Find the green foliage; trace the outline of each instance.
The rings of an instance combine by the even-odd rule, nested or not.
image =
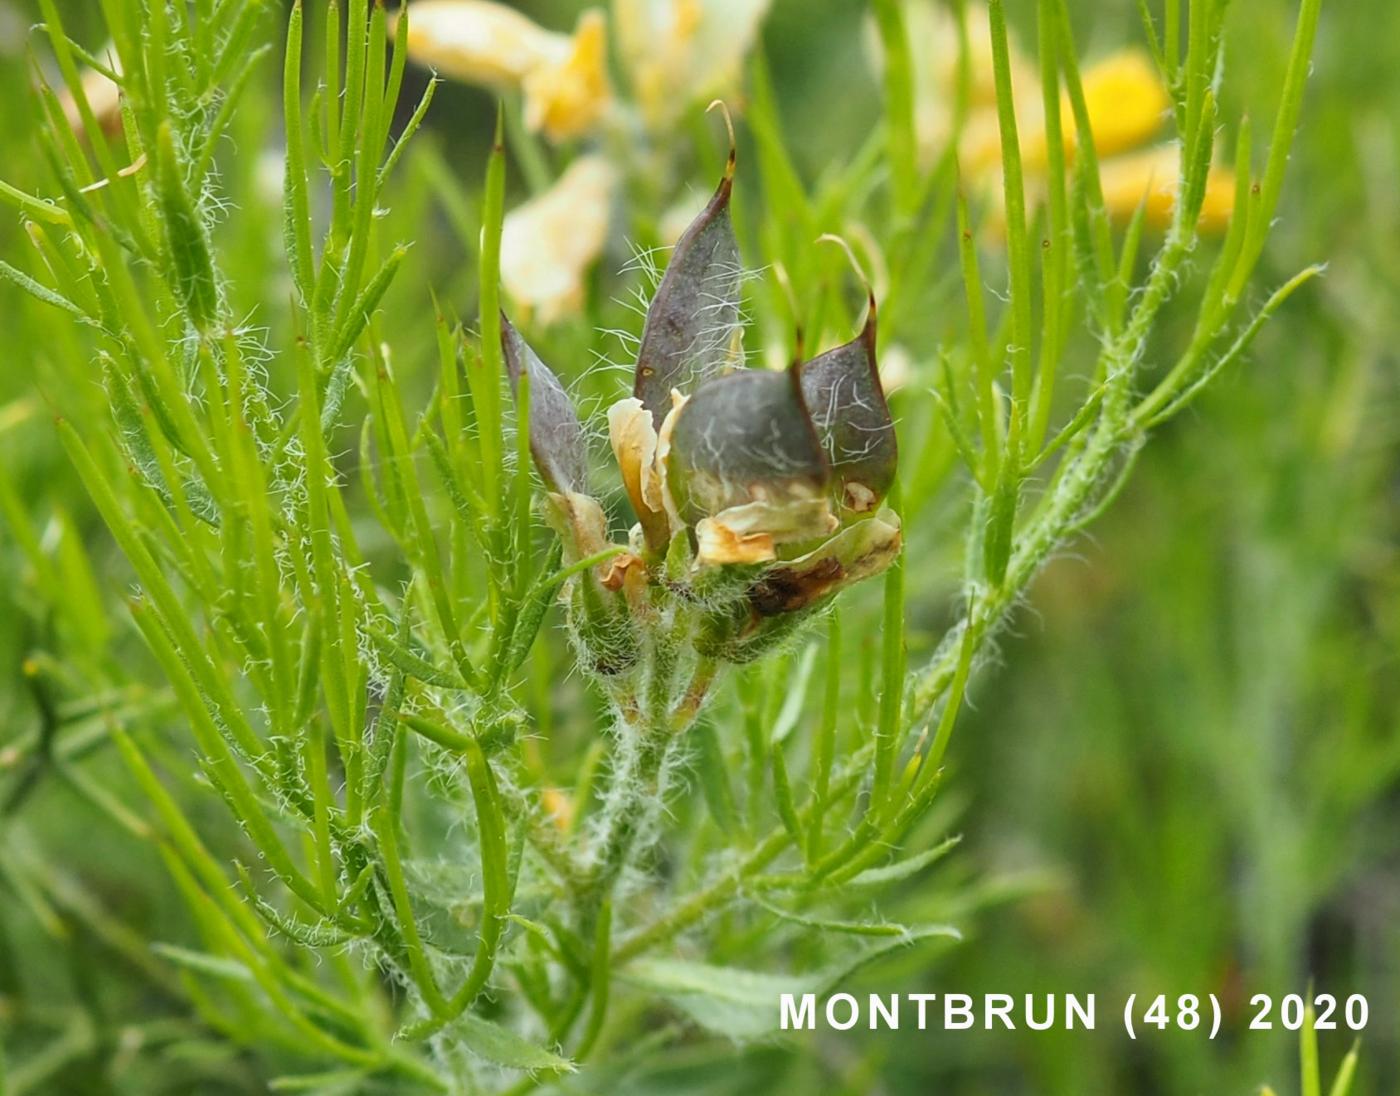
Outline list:
[[[513,161],[558,168],[498,107],[476,190],[463,190],[423,133],[436,80],[403,112],[408,22],[365,0],[281,15],[254,3],[102,4],[111,63],[78,48],[49,0],[37,48],[62,77],[62,90],[39,86],[41,169],[0,189],[32,243],[0,268],[33,333],[31,381],[58,415],[52,432],[124,563],[65,511],[41,534],[36,503],[0,474],[0,512],[33,580],[27,612],[43,625],[23,646],[38,727],[6,745],[22,763],[6,795],[0,876],[34,923],[61,941],[76,923],[170,996],[169,1017],[148,1024],[166,1087],[213,1082],[230,1045],[248,1052],[222,1083],[248,1091],[474,1091],[607,1082],[609,1069],[772,1033],[778,990],[825,992],[869,963],[930,958],[995,891],[934,868],[955,846],[943,763],[968,688],[1035,578],[1119,494],[1150,431],[1174,417],[1247,352],[1265,323],[1318,269],[1296,273],[1250,312],[1246,293],[1263,261],[1302,102],[1321,3],[1302,0],[1261,176],[1246,125],[1236,131],[1241,200],[1224,241],[1210,248],[1197,233],[1221,118],[1224,0],[1191,4],[1183,49],[1173,25],[1156,42],[1181,147],[1179,199],[1163,239],[1111,226],[1091,141],[1067,147],[1061,95],[1080,135],[1092,131],[1067,4],[1043,0],[1035,11],[1050,182],[1043,204],[1027,193],[1004,4],[990,4],[1005,213],[1004,257],[959,179],[956,139],[932,167],[915,157],[912,43],[899,3],[872,5],[885,63],[883,124],[809,186],[764,57],[751,65],[753,169],[743,157],[733,228],[755,277],[739,284],[756,339],[816,344],[852,327],[860,307],[822,233],[843,233],[875,280],[881,349],[920,347],[917,381],[890,398],[902,432],[889,505],[902,522],[903,554],[886,538],[882,578],[745,631],[733,613],[774,571],[695,566],[688,535],[651,545],[585,541],[548,459],[540,492],[529,459],[533,434],[554,422],[537,370],[513,365],[514,410],[502,389],[516,350],[500,323],[501,236]],[[45,824],[24,803],[54,777],[123,849],[152,850],[183,912],[149,933],[118,917],[34,850]],[[79,1063],[112,1070],[119,1050],[84,995],[9,1068],[10,1091],[31,1091]],[[269,210],[237,163],[275,115],[260,39],[282,45],[280,210]],[[598,341],[583,325],[548,337],[550,362],[582,397],[617,399],[608,377],[584,377]],[[473,252],[471,269],[434,277],[432,200],[444,207]],[[81,82],[92,66],[108,66],[122,88],[120,137],[106,135]],[[864,577],[872,519],[847,526],[818,559]],[[961,552],[956,620],[926,561]],[[637,549],[648,570],[643,594],[603,581]],[[622,151],[635,193],[649,194],[646,150]],[[630,523],[621,498],[600,491],[602,532]],[[628,313],[594,299],[587,318],[617,327]],[[651,238],[660,209],[631,211],[636,237]],[[919,916],[887,920],[917,882]],[[444,303],[474,296],[474,330]],[[646,1045],[658,1009],[677,1021]]]

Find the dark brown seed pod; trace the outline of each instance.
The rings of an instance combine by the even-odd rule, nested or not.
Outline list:
[[[680,409],[672,428],[668,461],[668,484],[681,516],[689,525],[729,508],[759,501],[779,505],[788,501],[805,501],[824,492],[828,479],[827,462],[807,410],[795,369],[780,372],[744,370],[706,381]]]
[[[520,376],[524,373],[529,376],[529,443],[532,456],[542,478],[551,491],[562,494],[586,493],[587,473],[587,450],[584,432],[572,402],[558,378],[541,360],[502,312],[501,321],[503,355],[513,394],[518,392]]]
[[[738,329],[742,267],[729,211],[736,155],[731,129],[730,150],[725,172],[713,197],[678,240],[647,313],[636,366],[633,393],[651,414],[657,430],[670,409],[672,388],[689,389],[701,378],[716,374],[730,361],[732,341]]]
[[[861,513],[873,510],[892,487],[897,468],[898,448],[894,425],[880,379],[876,358],[876,305],[871,293],[867,321],[858,337],[805,363],[800,370],[802,393],[831,468],[834,487],[841,507]]]

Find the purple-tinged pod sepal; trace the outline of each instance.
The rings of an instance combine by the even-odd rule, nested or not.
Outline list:
[[[880,379],[876,356],[876,304],[872,295],[866,325],[856,338],[801,365],[802,393],[832,472],[832,488],[840,508],[860,514],[874,512],[893,484],[898,465],[898,445],[894,424]]]
[[[608,548],[607,519],[598,500],[587,493],[587,446],[585,433],[574,406],[563,385],[502,312],[501,331],[503,358],[513,394],[518,401],[522,376],[527,377],[529,446],[532,458],[546,489],[549,502],[546,518],[564,542],[566,562],[575,562]]]
[[[633,394],[652,416],[653,426],[658,432],[672,407],[672,391],[692,392],[701,380],[714,376],[733,364],[739,356],[741,261],[729,211],[733,180],[734,155],[732,147],[725,174],[710,201],[677,241],[647,312],[635,370]]]
[[[528,375],[529,405],[529,447],[537,469],[549,490],[560,494],[581,493],[587,489],[587,448],[584,430],[572,401],[556,375],[542,361],[502,312],[501,319],[501,336],[503,356],[513,395],[518,399],[520,378]]]
[[[803,400],[797,372],[742,370],[707,381],[688,400],[674,408],[663,427],[659,457],[666,470],[665,483],[670,506],[680,520],[696,531],[698,564],[760,563],[776,559],[780,545],[810,541],[830,535],[838,527],[828,500],[829,468]]]

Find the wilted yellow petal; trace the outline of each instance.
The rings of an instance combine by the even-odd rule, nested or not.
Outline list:
[[[899,518],[892,511],[882,510],[871,518],[851,524],[810,552],[768,571],[764,577],[764,599],[760,610],[767,615],[794,612],[828,597],[846,587],[885,570],[896,557],[903,542]]]
[[[531,72],[543,66],[565,63],[571,50],[569,36],[546,30],[515,9],[489,0],[417,0],[409,5],[408,55],[417,63],[433,68],[448,77],[470,83],[503,88],[519,86]]]
[[[577,158],[551,188],[512,211],[504,219],[501,246],[501,282],[520,311],[533,313],[538,322],[549,323],[580,309],[583,299],[583,279],[588,269],[601,253],[606,241],[617,174],[609,162],[596,154]]]
[[[1180,188],[1179,150],[1175,145],[1163,145],[1135,154],[1111,158],[1099,165],[1105,204],[1115,218],[1125,220],[1133,216],[1140,204],[1145,204],[1145,218],[1150,225],[1162,229],[1170,224]],[[1219,233],[1226,228],[1233,210],[1235,187],[1235,173],[1226,169],[1211,167],[1207,179],[1206,191],[1198,227],[1202,233]]]
[[[771,535],[764,533],[740,533],[727,526],[720,517],[702,519],[696,527],[697,547],[697,562],[704,565],[749,564],[771,561],[776,558],[776,549]]]
[[[621,472],[622,481],[643,530],[646,542],[654,547],[664,547],[670,540],[670,529],[662,495],[661,480],[655,464],[658,441],[651,414],[639,398],[629,397],[612,404],[608,412],[610,441]]]
[[[677,503],[671,491],[670,479],[667,473],[673,434],[681,412],[690,397],[673,388],[671,392],[672,405],[657,433],[657,443],[652,466],[643,476],[643,497],[648,500],[659,497],[671,529],[677,531],[685,527]]]
[[[532,130],[541,130],[556,141],[575,137],[594,128],[611,102],[611,88],[608,76],[606,24],[601,10],[591,9],[582,14],[565,58],[560,62],[541,65],[526,74],[524,81],[526,125]]]
[[[738,81],[743,59],[753,44],[772,0],[614,0],[613,7],[620,49],[645,120],[653,128],[669,123],[690,105],[729,92]]]
[[[758,500],[728,508],[713,516],[701,520],[696,526],[697,544],[697,562],[702,565],[763,562],[776,558],[776,545],[803,542],[830,535],[839,527],[839,522],[831,512],[826,497],[813,499]]]

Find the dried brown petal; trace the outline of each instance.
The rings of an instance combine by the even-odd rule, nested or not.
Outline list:
[[[696,649],[707,656],[732,663],[746,663],[763,656],[788,639],[801,622],[846,587],[884,571],[897,556],[901,546],[900,519],[891,511],[882,511],[872,517],[854,522],[807,554],[763,569],[735,598],[718,600],[714,609],[703,616],[695,637]]]
[[[892,511],[883,511],[867,519],[857,521],[808,554],[770,570],[749,590],[748,601],[756,616],[767,617],[796,612],[822,602],[847,587],[884,571],[896,558],[902,542],[899,518]]]

